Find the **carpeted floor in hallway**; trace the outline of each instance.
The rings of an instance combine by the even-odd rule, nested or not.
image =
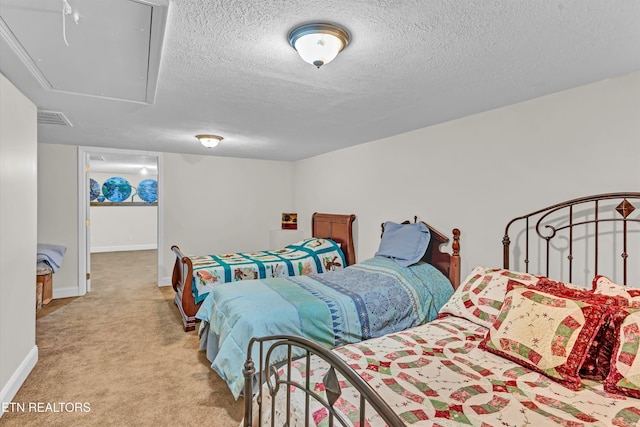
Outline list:
[[[226,385],[210,367],[203,352],[198,351],[198,340],[195,332],[184,333],[177,309],[173,303],[174,292],[171,287],[157,287],[157,250],[145,251],[101,253],[92,254],[92,291],[83,297],[54,300],[37,314],[36,341],[39,351],[39,361],[13,400],[14,406],[0,418],[0,426],[219,426],[238,426],[242,418],[243,398],[235,402]]]

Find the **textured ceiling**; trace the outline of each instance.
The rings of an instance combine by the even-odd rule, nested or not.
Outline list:
[[[562,0],[550,1],[422,0],[384,1],[220,0],[141,0],[136,3],[169,5],[156,92],[152,104],[58,92],[41,87],[5,43],[0,43],[0,70],[41,109],[63,112],[74,126],[39,125],[40,142],[89,146],[265,159],[295,160],[405,132],[510,104],[640,70],[640,0]],[[311,21],[335,22],[347,28],[353,37],[348,47],[330,64],[318,69],[302,61],[288,43],[287,34],[294,26]],[[33,15],[28,22],[6,22],[17,0],[0,0],[0,16],[16,35],[28,29],[37,33],[44,50],[60,53],[59,72],[89,73],[87,65],[105,53],[101,46],[106,37],[96,39],[93,59],[89,53],[70,58],[58,32],[38,23],[38,19],[51,19],[52,12]],[[94,20],[114,19],[111,32],[123,31],[118,20],[126,18],[114,8],[113,15],[83,16],[81,9],[77,32]],[[217,148],[205,149],[193,136],[200,133],[215,133],[225,138]],[[58,0],[23,0],[38,8],[38,3],[54,3]],[[67,0],[72,7],[82,0]]]

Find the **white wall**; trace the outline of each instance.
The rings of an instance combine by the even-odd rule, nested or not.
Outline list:
[[[90,206],[90,213],[90,235],[91,252],[104,252],[153,249],[157,249],[157,206]],[[101,185],[110,177],[118,176],[127,180],[133,187],[137,187],[140,182],[146,179],[157,179],[156,175],[129,174],[117,173],[90,173],[90,177]],[[138,197],[134,197],[136,202],[143,201]]]
[[[38,147],[38,242],[61,245],[67,248],[61,267],[53,276],[53,298],[60,298],[78,295],[78,187],[77,178],[78,174],[77,147],[68,145],[63,145],[40,143]]]
[[[38,359],[38,353],[35,341],[35,295],[37,232],[37,139],[37,107],[14,87],[1,73],[0,76],[0,263],[0,404],[11,401]]]
[[[293,205],[292,200],[293,166],[292,162],[270,161],[165,153],[163,161],[163,183],[159,197],[163,197],[164,223],[161,231],[164,235],[165,248],[159,248],[162,252],[160,276],[169,280],[175,258],[169,248],[176,244],[187,254],[209,254],[214,253],[260,250],[269,249],[270,229],[281,227],[281,212],[291,212]]]
[[[293,163],[289,162],[267,161],[165,153],[159,169],[163,175],[159,181],[158,197],[163,199],[158,217],[164,216],[164,223],[159,232],[159,241],[163,235],[165,247],[159,248],[160,285],[169,285],[175,257],[169,248],[175,243],[188,253],[208,253],[267,249],[269,244],[269,230],[280,226],[281,214],[292,210]],[[39,166],[39,238],[47,232],[47,242],[67,245],[67,251],[62,268],[54,275],[54,298],[68,296],[67,291],[78,290],[77,147],[53,144],[38,144],[43,158],[52,160]]]
[[[462,270],[464,276],[476,265],[502,266],[502,239],[506,223],[512,218],[567,199],[598,193],[640,190],[640,72],[628,76],[604,81],[487,112],[296,162],[294,177],[294,208],[305,221],[315,211],[353,213],[357,215],[357,260],[370,258],[378,248],[380,223],[387,220],[399,221],[417,216],[448,235],[454,227],[461,228]]]

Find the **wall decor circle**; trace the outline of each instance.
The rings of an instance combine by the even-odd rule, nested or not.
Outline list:
[[[144,201],[148,203],[152,203],[157,201],[157,181],[154,179],[145,179],[138,184],[137,193],[140,198]]]
[[[101,194],[101,188],[98,182],[91,178],[90,177],[89,189],[90,197],[90,201],[93,201],[97,199]]]
[[[131,186],[127,180],[121,177],[111,177],[104,182],[102,186],[102,193],[109,201],[114,202],[122,202],[128,198],[131,194],[132,190]]]

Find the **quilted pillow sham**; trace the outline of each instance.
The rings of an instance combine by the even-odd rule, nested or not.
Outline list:
[[[477,324],[489,328],[493,324],[500,311],[506,293],[509,280],[513,279],[524,284],[536,284],[540,278],[534,275],[496,268],[488,268],[476,266],[458,288],[452,297],[442,308],[439,313],[439,318],[451,315],[464,318]]]
[[[615,295],[595,294],[591,289],[581,288],[576,285],[553,281],[542,277],[535,286],[538,289],[561,297],[578,300],[592,304],[597,304],[607,309],[603,321],[590,346],[579,372],[580,378],[598,381],[604,381],[609,373],[611,357],[616,339],[616,325],[620,316],[619,309],[628,305],[626,299]]]
[[[604,383],[604,389],[609,392],[622,394],[640,399],[640,359],[639,355],[640,341],[640,308],[635,307],[621,310],[616,327],[616,341],[612,357],[610,372]]]
[[[579,371],[594,338],[602,324],[608,309],[604,306],[554,295],[514,281],[509,281],[504,302],[497,318],[480,345],[481,348],[541,373],[573,390],[577,390],[581,385]]]

